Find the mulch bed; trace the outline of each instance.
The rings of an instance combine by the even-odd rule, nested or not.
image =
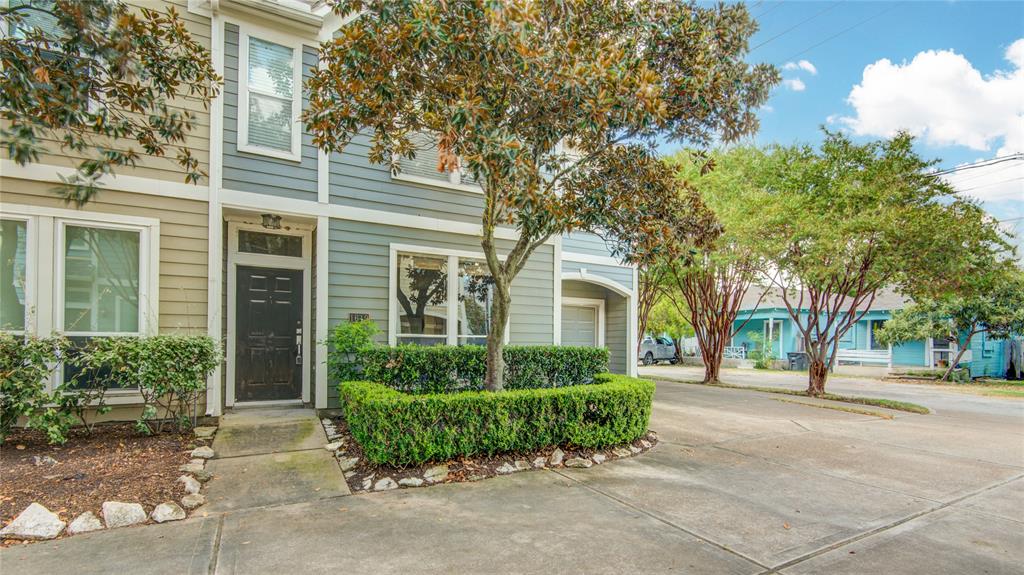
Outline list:
[[[543,468],[532,466],[535,458],[544,457],[546,461],[543,469],[563,469],[565,465],[551,466],[547,462],[557,447],[550,447],[539,451],[526,453],[509,453],[493,456],[482,455],[401,468],[387,465],[377,465],[366,460],[362,448],[351,434],[344,417],[333,417],[332,421],[344,444],[337,457],[359,457],[359,463],[352,469],[344,474],[350,490],[354,493],[374,491],[373,484],[387,476],[397,483],[406,478],[421,478],[426,470],[441,464],[448,465],[448,476],[444,481],[433,483],[423,482],[423,487],[445,483],[476,481],[510,473],[502,473],[497,470],[507,464],[515,465],[515,461],[524,461],[531,464],[530,470],[538,470]],[[654,447],[658,442],[656,432],[650,431],[646,436],[631,443],[599,450],[561,446],[565,461],[578,457],[591,458],[598,452],[607,457],[603,465],[614,460],[638,455]],[[611,452],[618,447],[628,449],[633,448],[629,456],[621,457]],[[400,486],[398,488],[410,488],[414,486]]]
[[[172,432],[151,436],[140,435],[132,424],[97,425],[91,435],[80,429],[72,430],[65,445],[49,445],[44,434],[34,430],[15,429],[0,450],[0,525],[6,525],[32,502],[37,502],[69,522],[83,512],[90,511],[100,518],[102,502],[109,500],[142,504],[148,513],[159,503],[181,499],[183,489],[177,478],[183,474],[177,468],[190,460],[189,450],[197,444],[191,433],[181,434]],[[6,540],[5,546],[19,542]]]

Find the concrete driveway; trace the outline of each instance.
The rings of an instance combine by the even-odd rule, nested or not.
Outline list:
[[[476,573],[881,573],[1020,573],[1024,560],[1024,414],[1014,401],[953,395],[932,402],[938,413],[926,416],[898,413],[890,420],[783,402],[781,397],[752,391],[709,388],[677,383],[659,383],[652,424],[662,442],[647,455],[581,470],[527,472],[471,484],[455,484],[228,511],[173,524],[121,529],[0,551],[0,571],[15,573]],[[957,411],[962,399],[978,404]]]

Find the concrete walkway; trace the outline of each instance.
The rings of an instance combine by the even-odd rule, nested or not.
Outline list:
[[[208,503],[200,511],[211,513],[316,500],[350,494],[348,486],[333,455],[322,447],[328,442],[323,429],[313,409],[276,408],[272,409],[239,409],[223,416],[213,445],[216,456],[207,466],[214,476],[205,490]]]
[[[851,574],[1019,573],[1024,561],[1024,419],[986,414],[980,407],[925,416],[895,412],[892,420],[787,403],[772,394],[662,382],[658,385],[651,426],[660,433],[661,443],[644,456],[606,463],[586,470],[532,471],[477,482],[322,498],[217,512],[211,510],[183,522],[89,533],[59,541],[12,547],[0,551],[0,572],[24,575],[71,573],[196,574],[306,573],[387,574],[430,573],[726,573],[754,575],[812,573]],[[313,441],[294,434],[291,453],[313,453]],[[221,459],[258,462],[274,454],[249,455]],[[219,505],[227,508],[233,496],[225,491]],[[953,405],[955,398],[942,398],[939,403]],[[250,434],[281,432],[250,430]]]

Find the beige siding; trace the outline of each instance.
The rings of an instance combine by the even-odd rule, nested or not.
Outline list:
[[[114,170],[117,174],[185,183],[185,174],[176,160],[176,149],[168,147],[164,157],[145,156],[139,143],[131,139],[110,143],[112,148],[124,150],[133,149],[141,155],[136,168],[121,168]],[[210,113],[208,107],[196,98],[184,98],[173,103],[177,108],[191,111],[196,118],[193,128],[186,140],[185,144],[199,162],[201,171],[208,174],[209,168]],[[127,0],[128,4],[138,7],[144,7],[163,12],[172,6],[193,38],[209,51],[211,46],[211,26],[209,18],[188,12],[187,8],[188,0]],[[76,167],[81,159],[92,156],[91,149],[84,154],[61,148],[59,141],[47,141],[45,153],[40,155],[39,163],[67,167]],[[204,186],[209,182],[204,177],[199,183]],[[8,158],[6,151],[1,151],[2,158]]]
[[[206,333],[207,301],[207,202],[133,193],[104,190],[82,210],[159,219],[160,225],[159,328],[162,333]],[[0,205],[17,204],[72,209],[53,193],[54,184],[0,177]]]

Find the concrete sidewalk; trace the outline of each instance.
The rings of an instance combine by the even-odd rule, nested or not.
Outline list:
[[[647,455],[579,470],[525,472],[484,481],[349,496],[338,495],[244,509],[233,508],[178,523],[113,530],[0,550],[0,570],[24,575],[60,573],[372,573],[393,574],[418,573],[830,573],[849,574],[1020,573],[1024,555],[1024,420],[1013,425],[997,417],[988,422],[975,411],[937,416],[902,414],[890,420],[779,402],[771,394],[659,382],[652,421],[661,443]],[[255,454],[225,458],[242,462]],[[285,453],[313,452],[313,447]]]

